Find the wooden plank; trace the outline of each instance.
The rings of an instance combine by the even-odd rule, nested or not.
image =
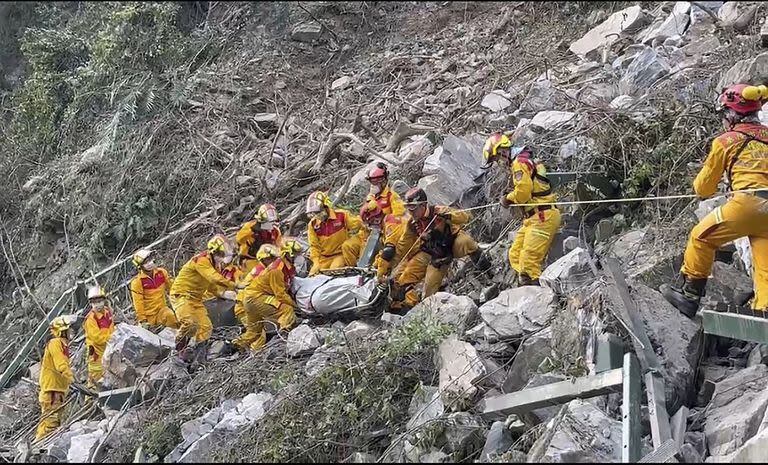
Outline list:
[[[478,409],[486,420],[504,419],[511,414],[522,414],[543,407],[565,403],[577,398],[588,398],[615,392],[617,387],[622,385],[623,375],[623,368],[620,368],[589,377],[584,377],[545,385],[485,399],[479,403]]]
[[[666,408],[664,386],[664,382],[660,375],[654,372],[647,372],[645,376],[647,399],[652,437],[654,449],[657,449],[672,438],[669,417]]]
[[[681,448],[684,442],[684,437],[687,425],[687,420],[689,409],[685,406],[681,406],[678,410],[672,417],[670,421],[672,439],[676,442],[678,448]]]
[[[679,449],[676,444],[675,441],[670,438],[652,452],[647,455],[640,460],[639,463],[678,463],[678,457]]]
[[[704,333],[709,334],[747,341],[762,343],[768,343],[768,319],[733,313],[726,313],[716,312],[709,310],[704,310],[700,312],[703,320]]]
[[[641,405],[641,379],[639,369],[639,364],[633,353],[627,353],[624,355],[623,378],[622,427],[622,463],[636,463],[641,457],[642,433],[640,407]]]

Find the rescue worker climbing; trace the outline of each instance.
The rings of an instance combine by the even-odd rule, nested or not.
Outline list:
[[[212,331],[212,324],[206,308],[203,303],[203,297],[207,289],[212,286],[218,286],[226,290],[221,293],[221,297],[234,301],[236,299],[235,282],[227,278],[221,272],[233,262],[234,254],[224,236],[216,235],[208,241],[206,250],[198,254],[188,261],[181,269],[171,288],[171,302],[178,318],[180,327],[176,339],[176,350],[181,351],[185,349],[193,337],[202,350],[205,350]]]
[[[179,328],[176,316],[167,303],[166,296],[170,291],[173,281],[166,269],[157,266],[153,258],[154,252],[145,248],[135,253],[133,257],[133,263],[139,273],[130,281],[130,290],[137,321],[143,325]]]
[[[360,219],[346,210],[334,208],[330,198],[323,192],[318,191],[313,193],[308,197],[306,205],[306,213],[310,220],[307,226],[310,258],[313,263],[308,275],[312,276],[324,269],[335,269],[355,265],[359,254],[359,240],[354,237],[362,226]]]
[[[107,343],[115,329],[112,311],[105,292],[103,288],[96,286],[89,289],[87,295],[91,308],[84,322],[85,341],[87,352],[88,387],[94,388],[99,386],[103,375],[102,357],[106,348]]]
[[[393,214],[385,214],[379,204],[374,200],[370,200],[363,204],[360,210],[360,216],[364,226],[358,235],[362,244],[366,244],[373,228],[377,228],[381,229],[380,244],[380,249],[375,258],[373,264],[376,270],[379,281],[383,281],[389,274],[392,267],[396,266],[399,262],[396,258],[396,248],[400,238],[405,228],[407,218]]]
[[[276,323],[279,332],[284,333],[291,329],[295,322],[295,303],[290,291],[292,281],[295,276],[294,259],[302,252],[303,248],[295,238],[285,238],[280,251],[280,256],[271,263],[260,273],[255,277],[241,293],[246,314],[246,332],[232,342],[238,350],[244,351],[249,348],[253,351],[260,351],[266,343],[267,337],[264,323],[268,321]]]
[[[404,310],[412,307],[421,301],[414,286],[424,280],[424,298],[431,296],[437,292],[453,258],[469,256],[478,269],[487,270],[490,265],[482,255],[475,240],[462,228],[470,219],[470,214],[442,206],[431,206],[423,189],[416,187],[407,191],[404,204],[411,214],[395,249],[405,254],[418,247],[418,252],[407,261],[400,275],[395,278],[396,290],[394,294],[392,308]]]
[[[715,138],[703,166],[693,183],[694,190],[701,199],[715,195],[720,180],[725,173],[728,187],[733,193],[730,199],[701,220],[689,236],[681,272],[683,283],[680,288],[665,284],[659,288],[665,298],[689,318],[693,318],[698,310],[701,297],[705,295],[706,282],[712,267],[716,250],[723,245],[741,237],[748,237],[751,245],[753,260],[754,296],[751,306],[755,315],[765,317],[768,310],[768,191],[740,192],[745,190],[768,189],[768,128],[759,122],[758,113],[768,98],[768,87],[737,84],[724,89],[718,99],[718,109],[726,132]]]
[[[253,220],[245,223],[242,226],[236,235],[236,240],[239,251],[239,263],[244,273],[248,273],[258,262],[256,255],[262,244],[272,244],[279,247],[281,239],[281,233],[279,227],[279,218],[276,210],[274,206],[270,204],[263,204],[259,208]]]
[[[523,218],[523,225],[518,231],[508,254],[510,265],[515,272],[519,286],[532,285],[540,285],[538,280],[542,271],[542,266],[561,223],[561,213],[554,205],[536,205],[555,202],[556,197],[546,176],[546,171],[543,165],[534,161],[530,149],[526,146],[514,155],[510,139],[505,134],[495,133],[488,138],[483,149],[483,155],[488,165],[499,160],[510,169],[510,185],[514,187],[512,191],[504,194],[499,202],[505,207],[514,204],[525,204],[520,208]]]
[[[40,389],[38,398],[41,409],[41,417],[37,427],[36,440],[40,440],[58,428],[61,424],[64,412],[64,403],[74,378],[70,363],[69,344],[70,338],[70,323],[66,317],[61,316],[53,319],[50,325],[52,337],[46,345],[43,357],[38,381]]]

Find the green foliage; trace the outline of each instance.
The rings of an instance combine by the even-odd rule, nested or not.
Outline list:
[[[179,425],[173,422],[163,421],[150,424],[146,429],[144,436],[145,452],[149,455],[155,455],[159,457],[163,457],[169,454],[181,440],[181,431]]]

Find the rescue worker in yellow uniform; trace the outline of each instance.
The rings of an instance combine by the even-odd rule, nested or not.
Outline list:
[[[405,205],[411,215],[395,248],[405,254],[414,249],[419,250],[405,264],[404,270],[395,278],[396,291],[393,296],[392,309],[405,310],[412,308],[421,300],[414,286],[424,280],[424,298],[431,296],[437,292],[452,260],[458,258],[469,256],[478,269],[487,270],[491,265],[483,255],[475,241],[462,227],[470,221],[470,215],[444,206],[431,206],[423,189],[416,187],[406,192]]]
[[[244,275],[237,282],[236,289],[238,290],[234,312],[237,319],[244,327],[247,327],[247,315],[243,303],[243,294],[242,290],[244,289],[276,259],[280,257],[280,251],[278,247],[272,244],[262,244],[256,255],[258,264],[251,269],[251,271]]]
[[[36,440],[38,441],[57,429],[61,425],[64,412],[64,402],[74,378],[70,363],[69,344],[70,338],[70,323],[66,317],[61,316],[53,319],[50,325],[52,337],[47,343],[42,360],[39,378],[39,385],[40,389],[38,398],[41,409],[41,417],[36,430]]]
[[[204,294],[212,286],[218,286],[226,290],[221,293],[221,297],[234,301],[236,297],[235,287],[236,283],[224,276],[221,272],[233,262],[234,254],[224,236],[217,235],[208,241],[206,251],[199,253],[187,262],[181,269],[171,288],[171,302],[175,310],[180,325],[176,340],[176,350],[180,352],[186,348],[192,338],[201,347],[200,351],[205,350],[212,331],[212,324],[206,308],[203,303]]]
[[[274,206],[270,204],[263,204],[259,208],[253,220],[245,223],[242,226],[236,235],[236,240],[238,247],[239,264],[243,272],[247,274],[252,268],[258,264],[257,253],[262,244],[271,244],[280,247],[281,235],[279,227],[279,218],[276,210]]]
[[[689,318],[693,318],[698,310],[701,297],[705,294],[706,283],[712,267],[716,250],[723,245],[741,237],[749,237],[753,258],[754,297],[751,306],[754,316],[766,317],[768,310],[768,190],[768,128],[759,122],[758,113],[768,97],[768,89],[764,86],[752,86],[740,84],[725,88],[719,97],[718,109],[726,132],[714,139],[709,153],[701,170],[694,181],[694,190],[701,199],[715,195],[720,180],[725,173],[728,186],[733,193],[728,201],[701,220],[693,229],[688,239],[681,271],[683,285],[679,288],[664,284],[659,288],[665,298]]]
[[[323,192],[318,191],[313,193],[308,197],[306,205],[306,213],[310,220],[307,226],[310,258],[313,263],[308,275],[312,276],[324,269],[336,269],[356,265],[359,253],[359,240],[354,237],[362,226],[360,219],[346,210],[334,208],[330,198]]]
[[[528,147],[524,147],[517,154],[513,156],[511,142],[505,134],[495,133],[486,141],[483,152],[486,162],[490,164],[499,160],[510,168],[512,192],[506,193],[501,197],[501,204],[505,207],[513,204],[522,205],[523,225],[518,231],[508,254],[511,267],[516,273],[519,286],[540,285],[538,280],[542,271],[542,265],[549,251],[555,236],[561,225],[561,213],[554,205],[536,205],[556,202],[556,197],[547,178],[544,166],[535,162]]]
[[[178,329],[179,325],[176,316],[167,303],[166,296],[170,291],[173,281],[166,269],[157,266],[153,258],[154,252],[145,248],[133,255],[133,263],[138,271],[137,275],[131,280],[130,285],[131,296],[137,320],[143,326],[160,326]]]
[[[394,215],[394,217],[402,217],[405,213],[405,208],[401,198],[396,192],[392,190],[388,183],[389,177],[389,172],[386,164],[382,162],[377,162],[374,166],[369,169],[366,175],[366,178],[370,184],[370,190],[363,204],[364,205],[372,202],[378,205],[384,215]],[[358,234],[345,245],[349,254],[359,257],[366,240],[368,236]],[[348,266],[354,266],[356,263],[348,264]]]
[[[404,231],[407,218],[403,216],[392,214],[385,214],[379,204],[374,199],[364,203],[360,210],[360,216],[364,226],[358,235],[362,244],[366,244],[371,233],[372,228],[380,228],[382,233],[380,238],[381,248],[374,261],[373,265],[377,271],[377,276],[381,282],[390,274],[391,268],[395,266],[400,262],[396,260],[396,248],[400,238]]]
[[[99,287],[93,287],[88,290],[87,295],[91,308],[85,320],[83,328],[85,335],[85,341],[87,350],[88,386],[93,388],[98,387],[103,375],[102,357],[106,348],[107,343],[115,329],[112,310],[109,305],[105,291]]]
[[[280,250],[280,257],[275,260],[253,279],[241,293],[246,313],[246,332],[233,342],[234,346],[239,350],[244,351],[249,348],[253,351],[260,351],[266,343],[267,338],[266,329],[264,323],[268,321],[276,323],[279,332],[284,333],[291,329],[295,322],[295,302],[290,293],[291,284],[295,274],[294,259],[303,249],[299,242],[292,238],[285,238],[283,245]]]

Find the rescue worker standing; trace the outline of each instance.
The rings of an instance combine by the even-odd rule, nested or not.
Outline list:
[[[542,266],[561,223],[561,212],[553,205],[536,205],[543,203],[552,203],[556,201],[556,197],[547,178],[544,166],[533,161],[530,150],[526,146],[513,157],[512,153],[511,142],[505,134],[495,133],[489,137],[484,147],[483,154],[487,164],[500,160],[510,168],[512,192],[506,193],[501,197],[501,205],[507,207],[512,204],[525,204],[521,209],[523,216],[523,225],[518,231],[508,254],[511,267],[516,272],[519,286],[540,285],[538,280],[542,271]]]
[[[212,333],[212,324],[206,308],[203,303],[204,293],[213,285],[227,290],[220,295],[224,298],[235,301],[235,282],[226,278],[221,272],[228,265],[232,262],[234,255],[227,243],[226,238],[220,235],[216,235],[208,241],[206,251],[199,253],[187,262],[181,269],[171,288],[171,302],[175,310],[180,325],[176,340],[176,351],[183,351],[194,337],[197,344],[203,343],[203,349]]]
[[[115,329],[112,311],[109,305],[106,294],[101,287],[96,286],[89,289],[87,295],[91,308],[86,318],[83,326],[87,351],[88,386],[93,388],[97,387],[101,380],[103,375],[102,357],[106,348],[107,343]]]
[[[263,204],[259,208],[253,220],[245,223],[242,226],[236,235],[236,242],[238,246],[239,252],[240,265],[244,273],[248,273],[258,262],[256,255],[262,244],[272,244],[279,247],[281,238],[281,233],[279,227],[279,218],[276,210],[274,206],[270,204]]]
[[[131,297],[138,322],[147,325],[175,328],[179,327],[176,316],[167,303],[166,296],[170,291],[173,282],[167,270],[156,265],[153,259],[154,252],[144,248],[133,255],[133,263],[139,272],[130,282]]]
[[[52,337],[47,343],[42,360],[39,381],[40,390],[38,398],[41,409],[41,417],[36,432],[36,441],[40,440],[58,428],[61,424],[64,411],[64,402],[74,378],[69,359],[70,324],[65,317],[60,316],[53,319],[50,325]]]
[[[477,268],[487,270],[490,264],[482,255],[475,240],[461,227],[470,221],[470,215],[444,206],[432,206],[428,204],[427,197],[423,189],[416,187],[406,192],[405,205],[411,215],[398,242],[396,249],[407,255],[418,243],[418,252],[406,262],[405,267],[395,281],[399,296],[393,299],[392,309],[409,309],[421,301],[414,287],[424,279],[424,298],[431,296],[437,292],[453,258],[469,256]]]
[[[260,351],[266,343],[267,338],[264,322],[269,321],[276,322],[279,331],[284,332],[290,330],[295,322],[295,303],[290,291],[292,281],[295,276],[294,259],[303,249],[297,240],[290,238],[286,238],[280,251],[280,257],[276,259],[252,280],[241,293],[246,314],[246,332],[232,342],[238,350],[244,351],[249,348],[253,351]]]
[[[707,198],[716,193],[718,184],[724,173],[733,195],[727,203],[717,208],[698,223],[691,232],[686,248],[681,273],[684,282],[681,288],[663,285],[659,288],[666,299],[689,318],[694,318],[705,290],[716,251],[722,245],[745,236],[749,238],[753,257],[755,294],[751,306],[756,315],[765,317],[768,310],[768,191],[744,192],[739,191],[754,189],[768,189],[768,127],[759,123],[758,114],[763,104],[768,98],[768,88],[738,84],[727,88],[720,94],[718,107],[726,132],[714,139],[709,153],[701,170],[694,181],[694,189],[699,198]]]
[[[306,213],[310,219],[307,227],[310,257],[313,263],[308,275],[313,276],[323,269],[335,269],[355,265],[359,254],[359,240],[354,237],[363,224],[358,217],[343,209],[335,209],[329,197],[323,192],[318,191],[313,193],[307,198]]]

